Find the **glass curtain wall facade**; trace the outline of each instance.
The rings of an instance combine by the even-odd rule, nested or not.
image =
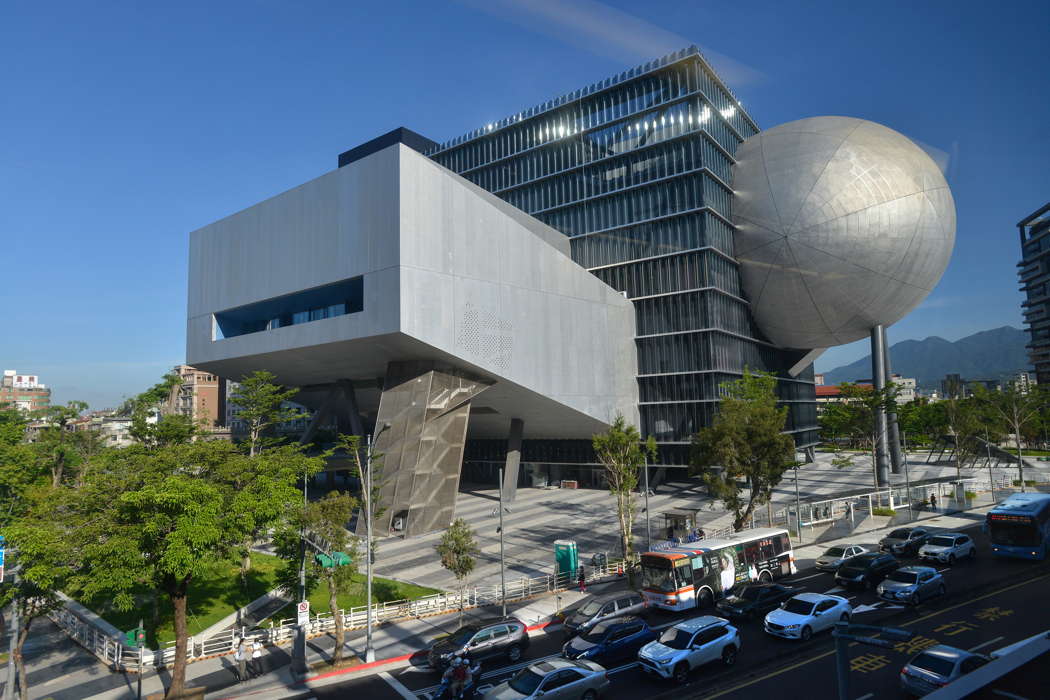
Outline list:
[[[816,411],[812,367],[794,379],[786,373],[801,355],[772,347],[755,327],[747,300],[742,296],[731,221],[733,197],[731,169],[738,144],[759,129],[693,46],[426,150],[430,158],[569,236],[574,260],[634,301],[636,309],[641,431],[658,439],[663,464],[687,465],[690,436],[709,423],[720,397],[719,384],[739,377],[745,368],[777,372],[780,399],[790,408],[788,427],[800,448],[817,442]],[[584,445],[529,445],[526,440],[522,461],[556,451],[563,457],[554,461],[593,462]],[[493,460],[492,446],[475,445],[468,449],[468,459]]]
[[[1023,314],[1031,338],[1027,346],[1030,360],[1034,366],[1038,385],[1050,383],[1050,202],[1018,223],[1022,255],[1022,259],[1018,264],[1019,281],[1026,298],[1022,303]]]

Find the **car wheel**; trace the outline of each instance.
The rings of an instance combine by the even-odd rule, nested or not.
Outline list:
[[[513,662],[517,662],[521,658],[522,652],[520,646],[516,645],[511,645],[507,650],[507,657],[509,661]]]
[[[802,628],[800,638],[803,641],[808,641],[812,636],[812,629],[807,625]]]
[[[759,582],[768,583],[772,581],[772,576],[769,571],[762,571],[759,576]]]
[[[938,591],[938,595],[943,596],[946,594],[946,589],[944,585],[943,584],[939,586]]]
[[[955,556],[954,554],[950,554],[947,561],[948,565],[950,566],[954,565],[955,561]]]
[[[705,609],[709,607],[713,604],[713,598],[712,593],[705,588],[696,599],[696,609]]]
[[[598,696],[596,691],[592,689],[588,689],[581,697],[581,700],[596,700]]]
[[[972,548],[971,548],[968,555],[971,561],[975,559],[976,557],[976,548],[974,547]]]
[[[841,622],[848,622],[850,621],[850,617],[849,613],[843,613],[841,614],[840,619]]]
[[[684,684],[688,679],[689,668],[687,663],[680,663],[674,668],[673,675],[673,680],[679,684]]]
[[[908,604],[914,606],[918,605],[922,601],[918,593],[915,593],[910,596],[908,600]]]
[[[735,664],[737,656],[737,651],[736,647],[732,645],[728,645],[723,650],[722,655],[722,661],[725,666],[732,666]]]

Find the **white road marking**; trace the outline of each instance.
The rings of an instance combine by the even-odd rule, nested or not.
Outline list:
[[[857,700],[868,700],[873,697],[874,697],[874,693],[869,693],[856,699]]]
[[[823,573],[814,574],[809,576],[797,579],[794,579],[791,583],[799,582],[825,575]]]
[[[841,587],[837,586],[823,593],[826,595],[833,594],[837,592],[841,592],[845,590]]]
[[[417,694],[412,692],[405,686],[387,672],[381,672],[377,674],[392,687],[400,696],[406,700],[417,700]]]
[[[982,648],[998,642],[1004,639],[1004,637],[1000,636],[991,640],[984,642],[973,647],[968,651],[974,652]]]
[[[1028,700],[1027,698],[1005,691],[997,689],[992,689],[991,693],[992,692],[997,695],[1015,700]]]
[[[639,666],[639,662],[632,662],[607,671],[606,674],[613,674],[628,670],[635,668]]]

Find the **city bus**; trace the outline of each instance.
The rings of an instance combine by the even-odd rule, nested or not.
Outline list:
[[[1010,496],[987,513],[985,527],[991,541],[993,553],[998,556],[1041,560],[1045,558],[1050,547],[1050,494],[1032,493],[1017,493]]]
[[[708,607],[738,585],[752,581],[770,581],[796,572],[792,547],[787,531],[782,529],[763,528],[742,531],[723,538],[709,539],[645,553],[641,556],[642,590],[649,605],[675,611]]]

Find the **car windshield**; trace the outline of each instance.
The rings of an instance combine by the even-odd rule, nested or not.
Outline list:
[[[888,536],[888,538],[895,539],[908,539],[911,530],[905,529],[898,529],[891,532]]]
[[[528,696],[535,692],[545,677],[529,668],[525,668],[518,672],[509,682],[509,686],[515,691],[525,696]]]
[[[950,677],[955,665],[954,661],[943,657],[927,653],[922,653],[910,662],[911,666],[932,672],[943,677]]]
[[[466,626],[451,634],[448,639],[455,644],[459,645],[464,644],[468,641],[478,632],[479,628],[474,626]]]
[[[593,643],[598,643],[605,637],[611,626],[610,624],[604,623],[599,623],[582,635],[581,638],[586,641]]]
[[[672,592],[677,590],[673,569],[669,566],[655,566],[642,564],[642,581],[643,587],[661,592]]]
[[[934,537],[928,540],[927,544],[935,546],[950,547],[954,545],[954,538],[948,537],[938,536],[940,537]]]
[[[593,599],[588,601],[579,609],[579,613],[586,616],[591,616],[595,614],[600,610],[602,603],[597,600]]]
[[[814,607],[814,603],[795,598],[790,599],[784,604],[783,608],[786,612],[802,615],[810,615]]]
[[[827,550],[824,554],[824,556],[833,557],[842,557],[846,550],[842,547],[832,547]]]
[[[887,580],[897,582],[911,584],[917,582],[917,574],[913,572],[909,572],[900,570],[897,570],[887,576]]]
[[[682,650],[687,648],[692,637],[692,633],[674,627],[665,631],[661,636],[659,640],[661,644],[674,649]]]
[[[740,592],[739,597],[748,601],[756,601],[760,596],[762,591],[762,587],[752,586],[744,587]]]

